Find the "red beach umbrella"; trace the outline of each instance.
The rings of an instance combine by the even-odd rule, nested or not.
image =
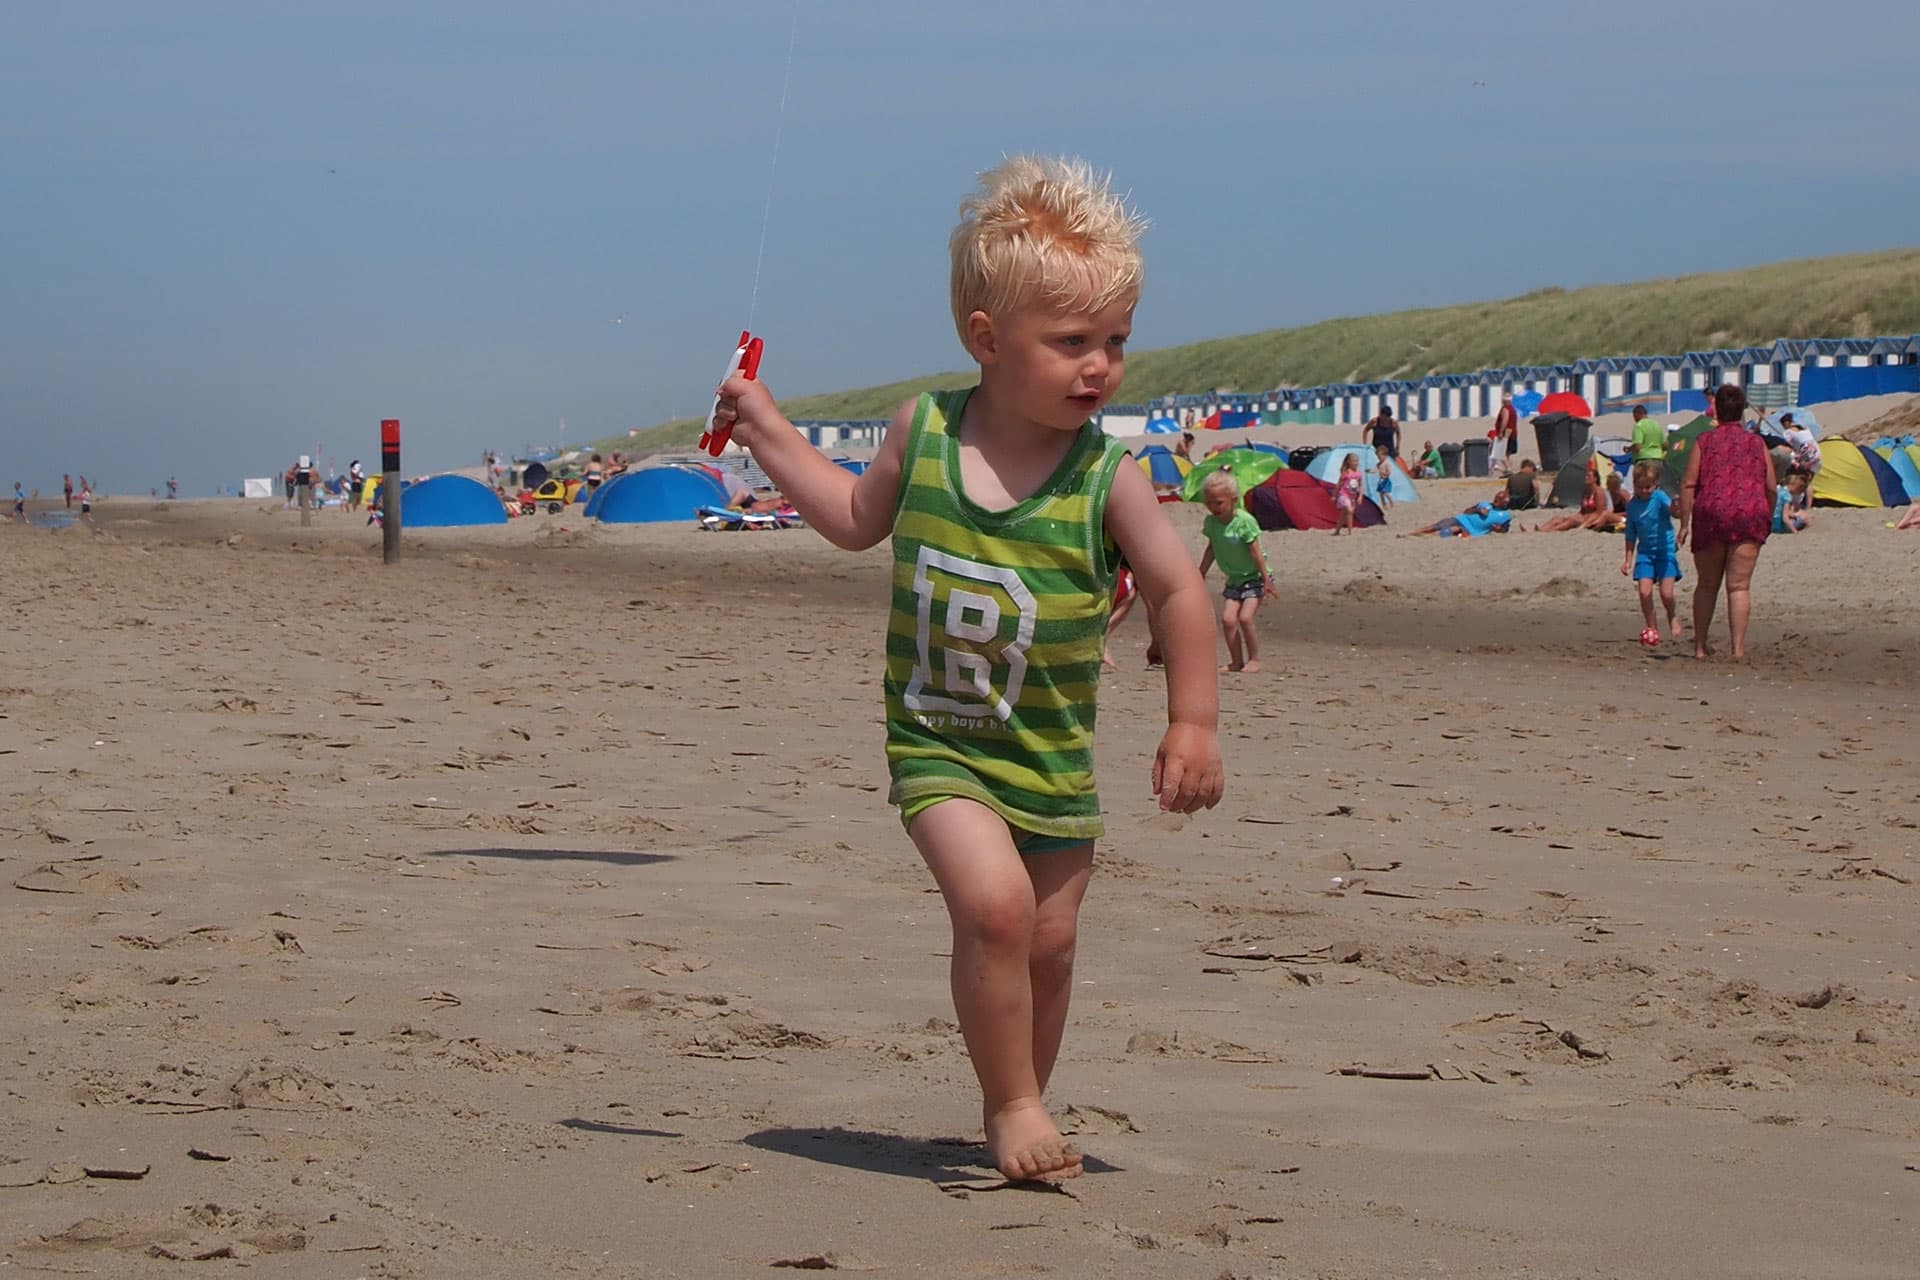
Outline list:
[[[1593,417],[1593,409],[1583,397],[1574,392],[1560,392],[1546,396],[1539,405],[1535,414],[1541,416],[1558,412],[1591,421]]]

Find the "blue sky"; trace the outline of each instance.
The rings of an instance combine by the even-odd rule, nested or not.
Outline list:
[[[107,491],[143,492],[176,473],[190,496],[275,470],[317,445],[336,466],[376,459],[379,418],[403,419],[408,472],[471,463],[484,451],[605,435],[702,410],[732,338],[747,321],[777,127],[783,130],[753,325],[769,342],[763,377],[784,395],[872,384],[963,364],[945,309],[945,237],[973,175],[1011,151],[1069,151],[1112,171],[1153,223],[1137,349],[1370,312],[1915,243],[1920,155],[1906,138],[1920,102],[1911,74],[1920,8],[1893,0],[1694,2],[1217,3],[799,0],[709,3],[288,0],[62,0],[0,9],[0,484],[56,489],[61,471],[85,472]],[[795,45],[787,109],[779,110],[790,32]]]

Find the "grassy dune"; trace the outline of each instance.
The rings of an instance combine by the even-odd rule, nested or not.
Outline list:
[[[1548,364],[1613,355],[1659,354],[1764,343],[1780,337],[1838,337],[1920,333],[1920,248],[1794,261],[1734,271],[1571,290],[1545,289],[1507,300],[1332,320],[1130,355],[1123,398],[1132,403],[1171,393],[1226,389],[1249,390],[1464,371],[1515,364]],[[879,386],[787,400],[782,407],[795,418],[881,417],[919,390],[954,385],[969,375],[952,371]],[[698,438],[697,423],[678,422],[601,442],[604,447],[642,453],[684,447]]]

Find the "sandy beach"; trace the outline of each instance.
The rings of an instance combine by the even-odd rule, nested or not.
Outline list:
[[[1465,481],[1432,484],[1383,531],[1267,535],[1284,593],[1261,617],[1267,671],[1225,683],[1226,801],[1191,820],[1157,814],[1146,786],[1164,703],[1138,618],[1123,628],[1103,694],[1099,762],[1109,825],[1083,921],[1076,1004],[1051,1102],[1088,1152],[1088,1174],[1064,1191],[989,1188],[973,1081],[947,998],[945,913],[885,798],[879,707],[887,552],[839,553],[814,535],[589,525],[574,510],[493,529],[410,532],[402,564],[382,566],[378,532],[337,511],[305,528],[277,503],[103,501],[99,531],[0,528],[0,1016],[0,1270],[107,1277],[226,1273],[295,1277],[731,1277],[791,1269],[941,1276],[1808,1278],[1906,1280],[1920,1255],[1920,809],[1919,534],[1885,529],[1886,512],[1821,510],[1811,535],[1773,540],[1758,567],[1751,662],[1697,664],[1671,643],[1649,654],[1613,536],[1394,540],[1491,489]],[[1198,510],[1175,509],[1180,534],[1198,551]]]

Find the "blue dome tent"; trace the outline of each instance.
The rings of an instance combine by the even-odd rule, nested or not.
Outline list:
[[[404,487],[401,494],[401,525],[406,529],[505,524],[508,518],[502,503],[493,491],[478,481],[458,475],[441,475]]]
[[[1144,429],[1144,434],[1174,434],[1180,432],[1181,428],[1176,420],[1170,417],[1160,416],[1149,419]]]
[[[1347,444],[1332,447],[1315,457],[1307,466],[1307,473],[1316,479],[1331,484],[1337,483],[1343,458],[1350,454],[1359,456],[1365,496],[1378,502],[1380,483],[1377,472],[1377,456],[1371,447],[1361,444]],[[1395,504],[1416,501],[1418,497],[1415,487],[1400,465],[1391,467],[1387,495]]]
[[[723,484],[701,469],[677,466],[658,466],[628,472],[611,484],[603,485],[591,504],[591,514],[605,523],[660,523],[694,519],[698,507],[727,505],[727,494]]]
[[[586,499],[583,509],[583,515],[588,518],[597,518],[599,510],[609,493],[634,472],[624,472],[599,485]]]

